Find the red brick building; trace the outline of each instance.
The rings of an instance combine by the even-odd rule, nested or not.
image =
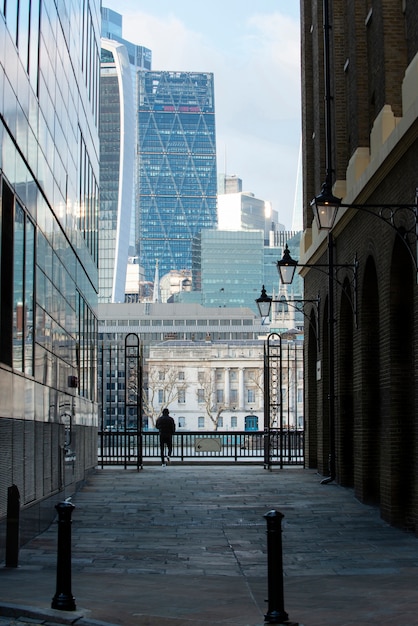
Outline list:
[[[305,370],[306,459],[309,466],[328,477],[330,456],[335,468],[335,478],[338,483],[352,487],[360,501],[379,505],[383,519],[393,524],[418,531],[418,379],[417,375],[418,329],[416,324],[418,309],[416,218],[412,210],[397,210],[393,216],[395,228],[389,224],[390,209],[357,210],[351,207],[339,209],[332,232],[334,269],[333,276],[333,333],[329,333],[329,281],[326,269],[307,267],[303,269],[306,299],[321,297],[318,317],[312,308],[312,323],[306,333]],[[331,150],[326,152],[325,111],[323,0],[301,0],[304,209],[304,233],[299,264],[329,264],[327,235],[313,221],[311,200],[320,193],[326,174],[327,155],[332,165],[332,192],[346,205],[359,204],[387,205],[414,204],[418,182],[418,4],[411,0],[329,0],[330,132]],[[358,264],[355,280],[353,268],[338,266],[352,265],[355,258]],[[334,396],[330,399],[330,374],[334,382]],[[330,354],[329,341],[332,336],[335,345]]]

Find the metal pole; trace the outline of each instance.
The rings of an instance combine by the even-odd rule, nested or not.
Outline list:
[[[71,611],[76,610],[75,600],[72,594],[71,587],[71,516],[75,506],[67,501],[57,503],[55,507],[58,513],[58,538],[57,561],[56,584],[56,592],[51,604],[51,608],[60,610]]]
[[[267,545],[268,567],[268,611],[264,617],[266,623],[273,624],[286,624],[286,626],[298,626],[298,624],[293,622],[288,622],[288,615],[284,608],[283,573],[282,546],[282,536],[281,523],[284,515],[276,510],[272,510],[263,516],[267,523]]]

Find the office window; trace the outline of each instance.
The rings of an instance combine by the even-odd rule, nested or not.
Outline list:
[[[198,389],[197,391],[198,403],[204,403],[205,400],[204,395],[204,389]]]
[[[205,418],[203,416],[199,416],[198,419],[198,427],[199,429],[203,429],[205,426]]]
[[[222,428],[224,424],[223,423],[223,416],[219,416],[218,419],[218,427]]]
[[[250,404],[251,403],[255,402],[255,390],[251,389],[247,389],[247,400]]]
[[[178,419],[178,424],[179,428],[184,428],[186,425],[186,420],[184,416],[180,416]]]
[[[231,416],[231,428],[236,428],[237,426],[237,417],[235,416]]]
[[[178,392],[178,403],[180,404],[184,404],[186,401],[186,393],[184,389],[179,389]]]

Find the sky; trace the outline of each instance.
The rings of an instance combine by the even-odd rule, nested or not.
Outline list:
[[[217,172],[237,176],[243,180],[243,190],[252,192],[258,198],[270,201],[287,230],[291,228],[297,188],[301,128],[300,95],[300,33],[298,0],[212,0],[205,2],[194,0],[103,0],[102,5],[123,15],[122,35],[126,40],[152,49],[152,70],[162,70],[214,72],[217,152]]]

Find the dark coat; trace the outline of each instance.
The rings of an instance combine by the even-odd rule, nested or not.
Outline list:
[[[159,431],[161,435],[171,435],[175,432],[176,428],[174,420],[170,415],[162,415],[157,419],[156,426]]]

